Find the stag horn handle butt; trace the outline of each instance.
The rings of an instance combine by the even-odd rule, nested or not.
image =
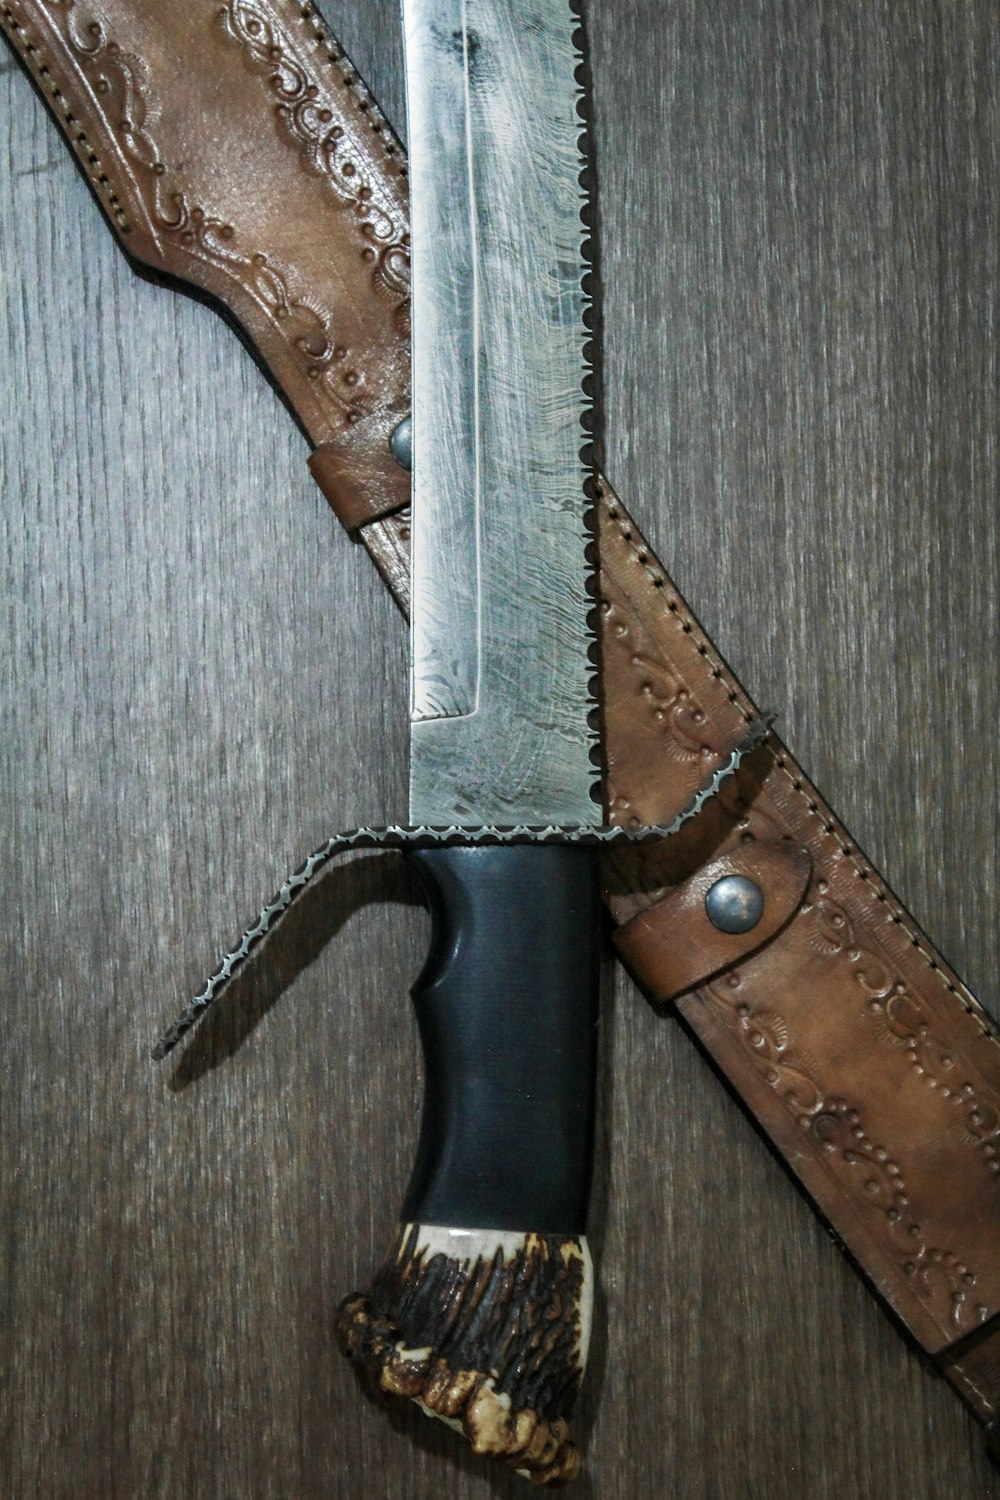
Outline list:
[[[338,1314],[337,1340],[373,1391],[410,1399],[462,1432],[477,1453],[502,1459],[537,1484],[566,1484],[580,1471],[568,1421],[584,1372],[591,1322],[593,1275],[584,1232],[592,1166],[599,935],[596,851],[584,847],[529,845],[516,847],[456,847],[414,851],[409,857],[425,885],[433,921],[431,952],[412,993],[424,1052],[425,1096],[419,1145],[396,1242],[366,1292],[347,1297]]]
[[[580,1470],[580,1458],[570,1433],[569,1418],[584,1373],[591,1322],[593,1272],[585,1238],[451,1229],[406,1224],[367,1293],[346,1297],[338,1313],[337,1334],[341,1350],[354,1362],[367,1389],[383,1396],[407,1398],[462,1433],[477,1454],[502,1460],[536,1484],[555,1487],[572,1481]]]

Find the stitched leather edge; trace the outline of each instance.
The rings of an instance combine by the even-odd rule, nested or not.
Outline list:
[[[1000,1037],[976,998],[930,949],[931,944],[885,882],[869,864],[860,860],[849,833],[805,776],[778,736],[772,736],[770,754],[823,836],[836,838],[840,856],[849,860],[858,875],[868,885],[877,901],[888,908],[892,918],[950,997],[957,999],[967,1013],[977,1022],[985,1039],[1000,1048]],[[636,527],[606,480],[598,478],[598,494],[610,521],[618,526],[620,534],[659,600],[660,613],[693,641],[713,677],[724,685],[730,701],[748,723],[757,714],[754,704],[722,660],[646,544],[637,537]]]

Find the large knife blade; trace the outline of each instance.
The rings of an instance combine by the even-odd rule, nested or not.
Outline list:
[[[587,574],[582,420],[586,401],[585,275],[579,62],[567,0],[405,0],[412,212],[414,401],[411,821],[434,824],[589,823],[594,818],[593,702]]]

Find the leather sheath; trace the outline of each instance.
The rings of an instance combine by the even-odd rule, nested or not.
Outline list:
[[[993,1437],[1000,1403],[1000,1036],[990,1019],[885,884],[779,740],[772,735],[679,841],[610,858],[603,877],[621,956],[654,1001],[673,1002],[884,1303],[951,1380]],[[313,475],[350,533],[366,548],[405,613],[408,583],[408,478],[390,454],[389,437],[409,408],[407,165],[398,140],[315,9],[301,0],[103,0],[99,13],[78,0],[1,0],[0,24],[82,167],[113,231],[133,266],[211,300],[247,341],[309,440]],[[601,572],[602,666],[609,816],[625,824],[666,823],[741,736],[757,709],[711,643],[608,483],[598,476],[596,487]],[[704,920],[704,891],[725,873],[749,873],[764,889],[766,919],[743,937],[723,935]]]

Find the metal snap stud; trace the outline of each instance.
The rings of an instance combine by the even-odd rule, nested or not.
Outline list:
[[[397,463],[406,471],[410,472],[412,468],[412,450],[413,446],[412,431],[412,416],[406,416],[396,427],[390,436],[389,441],[390,450]]]
[[[705,908],[708,918],[717,929],[727,934],[736,935],[750,932],[760,922],[764,909],[764,895],[759,885],[749,877],[731,874],[720,879],[713,884],[705,896]]]

